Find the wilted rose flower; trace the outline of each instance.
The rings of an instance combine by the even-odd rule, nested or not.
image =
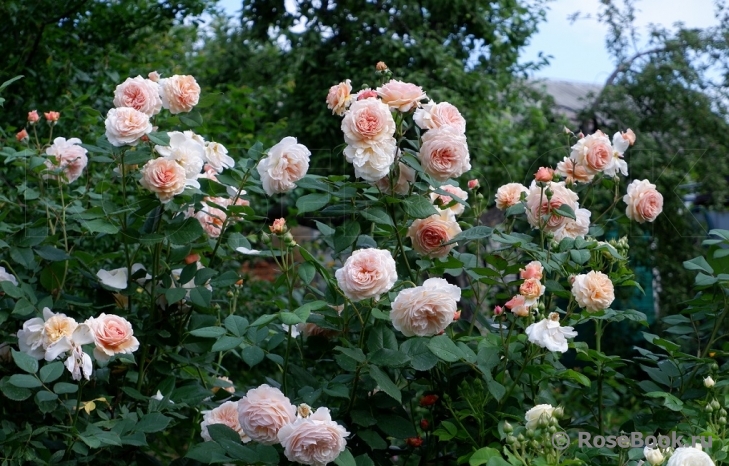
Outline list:
[[[96,318],[90,318],[84,323],[89,327],[96,346],[94,350],[94,355],[97,361],[107,361],[113,356],[117,354],[130,354],[136,351],[139,347],[139,343],[136,337],[134,337],[131,323],[122,317],[111,314],[102,313]]]
[[[579,236],[586,236],[589,231],[591,212],[590,210],[582,208],[578,208],[575,212],[576,219],[568,219],[564,222],[563,226],[554,232],[554,240],[558,242],[565,238],[575,238]]]
[[[16,134],[16,140],[19,142],[27,141],[29,138],[29,136],[27,131],[24,127],[21,131]]]
[[[310,416],[313,412],[312,408],[307,404],[305,403],[301,403],[297,408],[297,412],[298,416],[305,418]]]
[[[459,198],[460,200],[465,201],[468,199],[468,193],[456,186],[450,185],[442,185],[439,189],[450,193]],[[430,195],[431,200],[438,208],[443,207],[455,200],[449,196],[432,192]],[[457,202],[447,209],[451,210],[456,215],[461,215],[465,210],[465,206],[462,204]]]
[[[553,169],[546,167],[540,167],[535,174],[535,181],[542,182],[548,182],[552,181],[554,173]]]
[[[501,210],[505,210],[519,203],[520,202],[522,193],[529,194],[529,189],[519,183],[509,183],[498,188],[495,195],[496,207]]]
[[[615,298],[614,293],[614,286],[609,277],[603,273],[598,271],[591,271],[586,274],[581,274],[574,277],[574,281],[572,285],[572,293],[577,303],[588,311],[595,312],[609,308]]]
[[[663,196],[656,190],[656,186],[647,180],[635,180],[628,185],[626,194],[623,198],[623,202],[627,203],[626,216],[630,219],[641,223],[648,222],[653,222],[663,210]]]
[[[48,112],[44,112],[44,116],[46,120],[47,121],[53,123],[57,122],[60,118],[60,112],[50,111]]]
[[[155,151],[166,159],[173,160],[183,167],[187,179],[194,180],[199,177],[204,166],[206,159],[205,141],[198,135],[192,132],[172,132],[168,133],[170,141],[168,146],[155,145]]]
[[[590,173],[587,168],[581,165],[576,165],[574,161],[568,157],[566,157],[558,164],[555,172],[559,175],[565,178],[565,182],[569,184],[582,183],[588,183],[594,178],[594,174]]]
[[[388,105],[391,109],[403,112],[407,112],[419,105],[421,100],[424,100],[427,96],[420,86],[392,79],[387,83],[377,89],[378,94],[384,103]]]
[[[158,83],[163,107],[170,110],[171,114],[177,114],[190,111],[198,104],[200,93],[200,87],[193,76],[185,75],[175,75],[169,78],[160,79]]]
[[[409,193],[411,184],[415,182],[415,170],[399,161],[398,164],[398,178],[396,183],[391,188],[390,181],[390,176],[385,176],[374,183],[383,193],[388,194],[394,193],[396,194],[405,195]]]
[[[231,168],[236,165],[234,159],[228,155],[228,150],[223,145],[216,142],[205,142],[205,159],[209,167],[212,167],[216,172],[221,173],[226,168]]]
[[[149,115],[130,107],[123,107],[119,108],[113,108],[108,111],[106,121],[105,119],[106,136],[110,144],[117,147],[128,145],[135,146],[144,135],[152,132],[153,128],[149,120]]]
[[[351,256],[347,259],[342,268],[338,269],[335,274],[339,286],[347,297],[355,302],[370,298],[374,298],[376,302],[381,295],[389,291],[394,285],[397,280],[396,264],[390,252],[386,250],[368,248],[353,251]]]
[[[455,219],[454,214],[449,210],[445,210],[426,218],[414,220],[412,224],[408,229],[407,237],[411,239],[414,250],[423,256],[434,258],[447,256],[456,243],[443,245],[451,240],[462,231]]]
[[[436,335],[445,329],[453,321],[461,295],[461,291],[459,287],[448,283],[444,278],[430,278],[424,282],[422,286],[402,290],[391,304],[392,309],[390,316],[394,328],[408,337],[413,336],[431,336]]]
[[[530,312],[530,306],[527,306],[525,297],[521,295],[515,295],[512,299],[505,303],[505,307],[511,310],[512,313],[520,317],[527,317]]]
[[[526,201],[527,214],[527,218],[530,224],[535,228],[540,228],[540,223],[542,228],[546,231],[554,232],[563,226],[570,218],[551,212],[563,205],[569,206],[575,212],[578,207],[578,194],[565,187],[564,182],[552,182],[546,183],[546,187],[542,188],[533,181],[529,189]],[[549,219],[545,222],[542,220],[542,216],[549,215]],[[552,194],[551,199],[548,199],[547,190],[551,190]]]
[[[346,447],[346,438],[350,433],[332,419],[328,408],[321,407],[308,417],[298,417],[293,423],[283,426],[278,433],[278,439],[284,449],[284,453],[288,460],[302,464],[314,466],[324,466],[333,462]]]
[[[78,326],[78,323],[73,319],[61,313],[56,313],[46,319],[44,324],[42,345],[46,350],[46,360],[53,360],[58,355],[56,354],[49,358],[49,351],[52,351],[51,347],[65,337],[70,338]]]
[[[118,290],[126,289],[128,285],[128,275],[126,267],[119,268],[109,271],[102,269],[97,272],[97,276],[102,284],[108,287]]]
[[[303,145],[297,143],[297,139],[293,137],[286,137],[270,149],[266,157],[261,160],[257,167],[264,191],[270,196],[276,193],[283,193],[292,190],[296,187],[295,182],[303,178],[307,174],[311,152]]]
[[[45,357],[46,361],[52,361],[62,354],[69,353],[64,364],[71,374],[73,380],[81,380],[82,377],[89,381],[93,368],[90,356],[83,351],[83,345],[93,343],[94,341],[89,328],[86,324],[81,324],[76,326],[71,335],[65,335],[48,347]]]
[[[238,409],[239,421],[244,433],[253,440],[268,445],[274,445],[279,441],[277,435],[282,427],[294,422],[296,418],[296,407],[290,401],[279,389],[263,384],[257,388],[249,390],[243,398],[238,401]]]
[[[542,280],[543,276],[544,269],[540,261],[533,261],[526,265],[524,269],[520,269],[520,278],[525,280],[529,279],[533,279]]]
[[[558,319],[556,320],[549,318],[540,320],[539,322],[530,324],[525,331],[529,341],[537,345],[550,351],[556,351],[564,353],[568,350],[568,345],[567,338],[573,338],[577,336],[577,332],[571,327],[561,327]]]
[[[66,139],[62,137],[54,138],[54,143],[46,149],[46,154],[53,157],[53,159],[46,159],[45,164],[48,170],[60,170],[63,174],[62,179],[68,183],[75,181],[80,177],[88,163],[87,150],[80,146],[81,140],[77,138]],[[45,178],[55,178],[55,175],[44,175]]]
[[[341,128],[344,134],[344,138],[347,145],[362,149],[366,149],[373,144],[385,140],[389,140],[393,139],[396,127],[394,120],[388,106],[378,99],[365,99],[353,102],[344,117],[341,124]]]
[[[122,83],[117,86],[115,90],[113,103],[115,107],[130,107],[142,112],[150,116],[158,114],[162,107],[158,84],[148,79],[138,76],[134,78],[128,78]]]
[[[331,87],[326,98],[327,108],[332,110],[332,114],[343,115],[353,98],[351,94],[352,89],[351,82],[348,78],[347,80]]]
[[[194,180],[188,180],[186,176],[185,169],[175,161],[162,157],[148,161],[141,169],[142,178],[140,180],[140,184],[147,189],[156,194],[162,203],[166,203],[172,200],[175,195],[181,194],[187,185],[199,187],[199,183]]]
[[[45,354],[45,348],[43,347],[45,326],[45,321],[55,315],[48,307],[43,309],[43,318],[32,318],[24,322],[22,329],[17,332],[18,343],[20,351],[25,353],[34,358],[39,360],[44,358]]]
[[[227,401],[210,411],[203,411],[203,419],[201,423],[201,437],[206,441],[211,441],[212,439],[208,431],[208,426],[214,424],[222,424],[232,429],[238,433],[242,442],[247,443],[252,441],[241,428],[238,416],[238,402]]]
[[[611,161],[603,171],[606,176],[612,177],[617,176],[618,173],[622,173],[624,176],[628,176],[628,169],[627,162],[623,159],[624,153],[631,144],[629,139],[623,134],[616,132],[613,137],[613,142],[612,147],[613,149]]]
[[[36,109],[32,111],[28,112],[28,116],[27,119],[29,123],[33,124],[37,123],[40,119],[40,117]]]
[[[666,466],[716,466],[709,455],[697,448],[689,447],[678,447],[671,455]]]
[[[457,178],[471,169],[469,152],[466,137],[452,126],[444,126],[427,131],[422,137],[423,142],[419,154],[419,159],[424,171],[438,181],[443,182],[450,178]]]
[[[436,103],[430,100],[429,102],[416,110],[413,116],[413,120],[420,128],[425,130],[434,129],[447,125],[453,127],[461,133],[465,133],[466,129],[466,121],[456,107],[447,102]]]
[[[397,147],[395,138],[390,137],[373,142],[367,146],[357,145],[347,145],[344,150],[345,159],[353,165],[355,172],[355,176],[370,182],[376,182],[388,175],[391,165],[394,163]]]
[[[541,404],[535,406],[529,410],[525,413],[526,427],[529,430],[535,430],[539,425],[540,418],[549,421],[553,418],[555,408],[548,404]]]

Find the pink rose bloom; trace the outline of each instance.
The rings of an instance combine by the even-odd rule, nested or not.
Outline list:
[[[216,207],[203,203],[204,205],[202,209],[195,214],[195,218],[199,221],[206,234],[211,238],[218,238],[222,232],[222,228],[227,216],[224,211]]]
[[[462,231],[455,219],[454,214],[449,210],[445,210],[424,219],[416,219],[408,229],[407,237],[411,239],[414,250],[423,256],[433,258],[445,257],[456,244],[443,245],[451,240]]]
[[[580,139],[576,144],[571,147],[572,151],[570,157],[576,165],[585,167],[589,173],[593,174],[604,171],[607,166],[611,163],[613,151],[610,138],[599,130],[594,133]]]
[[[113,146],[120,147],[126,145],[130,145],[135,146],[144,135],[152,132],[153,128],[149,120],[149,115],[130,107],[122,107],[120,108],[113,108],[108,111],[105,123],[106,131],[106,137]]]
[[[376,91],[369,88],[363,90],[356,94],[356,100],[361,100],[371,98],[377,98],[378,96],[377,91]]]
[[[549,219],[546,223],[541,225],[545,231],[555,232],[565,224],[569,219],[560,215],[552,213],[553,210],[558,208],[563,204],[571,207],[574,212],[578,207],[578,195],[574,192],[565,187],[564,182],[548,182],[544,188],[537,186],[536,182],[532,182],[527,197],[527,218],[530,224],[535,228],[539,228],[542,222],[541,216],[550,215]],[[552,196],[549,200],[546,193],[547,189],[552,191]]]
[[[420,101],[428,97],[420,86],[392,79],[387,83],[377,89],[378,94],[384,103],[388,105],[391,109],[403,112],[407,112],[420,105]]]
[[[273,224],[269,226],[270,232],[274,234],[280,235],[285,233],[287,230],[286,224],[286,220],[284,218],[281,218],[274,220]]]
[[[542,182],[548,182],[552,181],[554,173],[553,169],[546,167],[540,167],[535,174],[535,181]]]
[[[193,185],[187,178],[183,167],[175,161],[162,157],[148,161],[141,169],[142,178],[140,180],[140,184],[151,192],[155,193],[162,203],[166,203],[172,200],[175,195],[181,194],[187,185]]]
[[[590,210],[582,208],[578,208],[575,212],[576,219],[566,219],[566,220],[562,227],[554,232],[554,240],[558,242],[567,237],[573,239],[579,236],[586,236],[589,231],[591,212]]]
[[[364,179],[365,181],[376,182],[389,174],[391,165],[395,162],[397,147],[395,137],[389,137],[371,143],[365,146],[359,145],[347,145],[344,150],[345,159],[353,165],[356,177]]]
[[[40,117],[36,109],[32,111],[28,112],[28,116],[27,118],[29,123],[33,124],[37,123],[40,119]]]
[[[268,445],[272,445],[279,442],[277,435],[281,428],[295,421],[297,411],[290,401],[279,389],[263,384],[257,388],[249,390],[246,395],[238,403],[238,411],[239,421],[243,432],[253,440]]]
[[[634,132],[630,128],[625,132],[621,133],[621,137],[626,140],[629,144],[630,146],[634,145],[634,144],[636,140],[636,136]]]
[[[529,189],[519,183],[509,183],[500,187],[499,187],[495,195],[496,207],[501,210],[505,210],[520,202],[522,193],[529,194]]]
[[[588,183],[594,178],[594,174],[589,172],[587,168],[581,165],[576,165],[574,161],[567,156],[563,161],[559,162],[555,172],[559,175],[565,178],[566,183],[570,184],[581,183]]]
[[[468,181],[468,188],[473,190],[478,188],[479,187],[479,183],[478,179],[473,179]]]
[[[115,315],[102,313],[96,318],[89,318],[85,323],[90,329],[96,346],[94,350],[94,355],[97,361],[106,361],[116,354],[131,354],[139,348],[139,343],[136,337],[133,336],[133,330],[131,325],[125,318]]]
[[[511,310],[512,313],[520,317],[527,317],[530,312],[530,308],[531,307],[527,306],[525,297],[521,295],[515,295],[512,299],[505,303],[505,307]]]
[[[344,117],[341,124],[341,128],[344,134],[344,138],[347,145],[362,149],[365,149],[378,142],[392,139],[396,129],[394,120],[388,106],[378,99],[365,99],[353,102]]]
[[[202,438],[206,441],[211,441],[212,439],[208,431],[208,426],[212,424],[223,424],[232,429],[238,433],[242,442],[247,443],[252,440],[245,434],[240,425],[238,414],[238,402],[228,401],[210,411],[203,411],[203,419],[200,425]]]
[[[153,81],[138,76],[134,78],[128,78],[122,83],[117,86],[115,90],[113,103],[115,107],[130,107],[142,112],[150,116],[158,114],[162,107],[162,103],[159,93],[159,86]]]
[[[542,285],[540,280],[535,278],[531,278],[525,280],[520,286],[519,291],[520,295],[524,296],[527,301],[531,300],[535,300],[544,294],[545,289],[544,285]]]
[[[396,183],[392,187],[391,185],[389,176],[385,176],[374,183],[383,193],[390,194],[393,192],[400,195],[406,195],[409,193],[411,184],[415,182],[415,178],[416,174],[415,170],[399,161],[398,163],[398,178]]]
[[[296,186],[295,182],[303,178],[306,174],[309,167],[310,151],[303,145],[297,143],[297,139],[293,137],[286,137],[270,149],[266,157],[259,162],[257,170],[260,175],[263,189],[270,196],[276,193],[282,193],[293,190]]]
[[[346,438],[350,433],[332,419],[328,408],[321,407],[307,417],[299,417],[291,424],[283,426],[278,433],[278,439],[284,449],[284,453],[288,460],[301,464],[315,466],[325,466],[333,462],[346,448]]]
[[[579,306],[584,308],[589,312],[595,312],[609,308],[615,297],[613,284],[608,276],[601,272],[597,271],[591,271],[588,273],[575,276],[572,286],[572,293]]]
[[[28,140],[29,138],[29,136],[27,131],[24,127],[21,131],[16,134],[16,139],[18,142],[22,142]]]
[[[626,194],[623,198],[623,202],[627,203],[626,216],[630,219],[641,223],[648,222],[652,222],[662,213],[663,207],[663,196],[656,190],[656,186],[647,180],[635,180],[628,185]]]
[[[159,73],[157,71],[153,71],[148,74],[148,79],[152,81],[153,82],[158,83],[161,77]]]
[[[436,103],[430,100],[429,102],[416,110],[413,117],[414,122],[423,130],[427,130],[439,128],[443,126],[451,126],[461,133],[465,133],[466,129],[466,121],[456,107],[447,102]]]
[[[422,144],[419,155],[420,162],[425,172],[438,181],[443,182],[450,178],[457,178],[471,169],[469,152],[465,135],[449,125],[427,131],[422,137]]]
[[[352,91],[351,81],[348,78],[347,80],[331,87],[326,98],[327,108],[333,111],[332,113],[340,116],[344,114],[352,99],[351,91]]]
[[[77,138],[66,139],[62,137],[54,138],[53,144],[46,149],[46,154],[53,157],[52,159],[46,159],[45,164],[48,170],[60,170],[63,174],[63,178],[67,183],[71,183],[78,179],[81,175],[88,162],[87,154],[87,150],[79,145],[83,142]],[[45,175],[44,178],[55,178],[55,175]]]
[[[394,328],[406,336],[430,336],[437,335],[453,322],[457,309],[457,303],[461,297],[461,292],[460,288],[449,283],[443,278],[430,278],[424,282],[422,286],[402,290],[391,304],[392,309],[390,316]]]
[[[355,302],[372,297],[377,302],[381,295],[388,292],[394,285],[397,280],[396,264],[390,252],[386,250],[368,248],[353,251],[352,255],[347,259],[343,267],[337,270],[335,274],[339,286],[347,297]]]
[[[541,280],[543,277],[543,272],[544,270],[542,264],[538,261],[533,261],[526,265],[524,269],[520,269],[520,278],[525,280],[530,279],[534,279]]]
[[[198,84],[193,76],[185,75],[175,75],[171,77],[159,80],[159,92],[162,102],[162,106],[167,109],[173,114],[177,114],[191,111],[198,103],[201,90]]]
[[[56,122],[60,119],[60,112],[50,111],[49,112],[45,112],[44,115],[45,119],[49,122],[55,123]]]
[[[468,199],[468,193],[456,186],[450,185],[442,185],[440,189],[452,194],[461,200],[464,201]],[[430,195],[431,200],[438,208],[448,205],[454,200],[452,197],[432,192]],[[452,211],[454,215],[460,215],[465,211],[465,207],[462,203],[457,203],[447,209]]]

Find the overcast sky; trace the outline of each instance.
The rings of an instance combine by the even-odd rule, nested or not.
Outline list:
[[[539,31],[532,39],[523,56],[524,60],[535,59],[540,51],[547,55],[551,55],[550,65],[538,72],[537,76],[542,77],[602,84],[613,70],[614,66],[605,48],[604,41],[607,28],[595,20],[600,0],[555,0],[549,4],[549,11],[546,23],[541,23]],[[712,0],[641,0],[636,7],[640,10],[636,16],[638,26],[645,26],[652,23],[668,27],[681,20],[687,27],[706,27],[716,24]],[[219,0],[219,4],[231,15],[235,15],[241,8],[242,0]],[[578,11],[592,15],[592,19],[584,19],[571,24],[566,17]]]

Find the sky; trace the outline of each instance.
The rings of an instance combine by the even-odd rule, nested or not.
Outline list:
[[[550,64],[534,75],[539,77],[599,84],[603,83],[614,69],[614,65],[605,47],[605,39],[607,27],[597,22],[596,15],[600,4],[600,0],[555,0],[550,3],[546,22],[542,23],[523,53],[523,60],[536,59],[540,51],[551,56]],[[714,11],[712,0],[642,0],[637,3],[636,23],[641,30],[650,23],[670,27],[680,20],[686,27],[706,27],[718,24],[713,15]],[[229,15],[235,15],[241,8],[242,0],[219,0],[219,4]],[[578,11],[585,15],[590,15],[592,19],[582,19],[573,23],[568,20],[568,16]]]

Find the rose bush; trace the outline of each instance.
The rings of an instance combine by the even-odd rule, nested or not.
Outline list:
[[[712,256],[684,264],[698,273],[696,285],[700,292],[683,315],[665,317],[678,342],[645,331],[633,366],[647,374],[642,380],[620,374],[630,362],[605,351],[606,327],[636,332],[647,316],[621,305],[620,294],[641,287],[630,268],[628,239],[609,235],[638,223],[661,221],[662,197],[648,180],[631,182],[624,191],[627,149],[637,140],[632,131],[574,137],[567,157],[556,167],[541,167],[530,181],[509,180],[489,193],[472,173],[463,117],[451,103],[430,101],[420,85],[395,80],[384,65],[377,68],[381,86],[352,94],[350,78],[322,92],[322,103],[342,120],[339,146],[354,175],[307,173],[313,153],[290,135],[266,150],[258,143],[244,153],[195,132],[202,122],[195,105],[212,105],[192,76],[130,78],[116,87],[95,142],[57,136],[61,115],[48,111],[45,124],[31,111],[22,135],[0,151],[10,176],[24,176],[17,188],[22,204],[8,201],[0,226],[7,234],[0,242],[0,411],[0,451],[6,464],[272,464],[343,465],[404,464],[538,465],[719,464],[726,459],[726,371],[712,359],[720,353],[727,281],[724,270],[729,232],[716,230],[707,242]],[[556,446],[552,434],[584,430],[600,434],[640,431],[715,436],[704,452],[586,447],[575,441]],[[267,219],[268,203],[284,195],[296,205],[281,218]],[[614,200],[604,211],[594,211],[590,191],[606,188]],[[271,283],[260,285],[249,271],[259,266],[273,269]],[[492,204],[504,214],[501,223],[484,225],[484,213]],[[312,241],[294,235],[298,222],[313,225]]]

